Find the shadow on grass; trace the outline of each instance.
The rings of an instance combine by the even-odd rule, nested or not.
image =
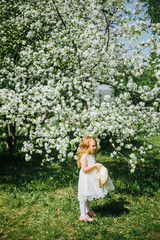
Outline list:
[[[28,162],[25,161],[24,155],[20,154],[8,155],[5,153],[0,153],[0,183],[2,184],[3,188],[7,187],[8,188],[12,188],[13,184],[17,189],[20,189],[28,191],[27,187],[28,183],[31,184],[29,183],[37,182],[45,187],[45,185],[50,187],[52,185],[55,189],[60,187],[67,187],[70,183],[77,184],[78,180],[78,173],[79,169],[77,168],[76,163],[62,163],[48,164],[44,166],[41,165],[41,159],[36,156],[32,161]]]
[[[140,164],[137,164],[135,173],[130,173],[129,167],[127,163],[121,158],[119,158],[115,160],[106,161],[103,163],[108,169],[114,184],[115,184],[116,190],[119,193],[126,194],[130,194],[134,196],[141,196],[147,194],[153,196],[155,191],[157,191],[160,187],[160,155],[158,151],[149,151],[145,157],[145,162]],[[107,155],[106,158],[107,160]]]
[[[76,161],[70,161],[62,163],[58,162],[52,165],[41,166],[41,159],[37,156],[30,162],[26,162],[23,155],[18,153],[12,156],[8,156],[5,152],[0,154],[0,181],[3,185],[8,184],[16,185],[17,188],[25,187],[26,183],[30,183],[32,181],[38,181],[44,184],[44,183],[49,184],[51,177],[55,188],[62,187],[66,187],[70,184],[77,186],[78,182],[79,170],[76,165]],[[109,159],[108,161],[107,155],[103,154],[104,164],[108,169],[112,180],[115,186],[116,191],[120,194],[130,194],[136,196],[147,194],[152,195],[159,189],[160,185],[159,173],[160,163],[159,158],[156,152],[154,153],[152,152],[147,154],[144,164],[138,165],[135,173],[133,174],[130,173],[127,163],[122,159],[115,159],[117,160]],[[100,212],[106,209],[107,212],[114,211],[115,207],[117,203],[112,202],[109,207],[105,206],[107,207]],[[123,210],[123,201],[119,201],[119,208],[118,212]]]
[[[124,200],[125,199],[119,198],[118,200],[110,199],[112,200],[108,203],[103,204],[105,205],[100,205],[93,208],[93,209],[96,213],[101,215],[102,216],[109,216],[107,215],[114,216],[120,216],[124,214],[129,214],[129,209],[124,206],[129,204],[129,202]]]

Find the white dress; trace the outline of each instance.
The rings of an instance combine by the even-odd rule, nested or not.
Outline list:
[[[99,184],[97,180],[97,176],[96,169],[94,169],[86,173],[84,173],[82,169],[81,169],[79,173],[78,192],[78,200],[81,201],[85,201],[89,200],[90,201],[94,199],[104,198],[108,193],[109,191],[114,190],[115,190],[114,186],[110,177],[109,178],[106,184],[101,188],[100,189]],[[96,161],[95,162],[95,157],[92,153],[91,155],[87,155],[87,162],[88,166],[89,166],[93,165]]]

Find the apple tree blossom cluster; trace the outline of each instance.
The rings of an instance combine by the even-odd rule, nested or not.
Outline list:
[[[101,1],[92,0],[84,1],[60,0],[14,1],[0,0],[1,14],[0,35],[1,39],[0,54],[0,125],[3,129],[16,123],[16,133],[25,136],[22,149],[26,154],[26,160],[29,161],[35,153],[44,156],[42,163],[57,160],[63,161],[69,158],[77,158],[76,154],[80,139],[85,135],[95,136],[100,144],[101,139],[109,139],[108,143],[113,147],[112,157],[123,155],[131,167],[131,171],[135,172],[136,164],[144,161],[143,155],[152,147],[148,142],[148,138],[152,135],[159,132],[159,115],[158,110],[160,102],[160,24],[151,24],[145,18],[141,18],[142,5],[137,0],[134,9],[125,6],[125,1],[115,1],[111,0]],[[111,99],[108,95],[99,102],[98,95],[97,82],[112,86],[119,93]],[[153,75],[155,82],[152,87],[141,83],[141,79],[145,71],[149,71],[154,64]],[[150,37],[145,41],[138,40],[146,33],[150,33]],[[150,54],[146,56],[143,51],[149,47]],[[151,59],[151,54],[155,54],[155,58]],[[143,137],[144,141],[139,141]]]

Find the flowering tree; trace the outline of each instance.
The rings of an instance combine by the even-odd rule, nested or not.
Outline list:
[[[115,1],[111,0],[105,1],[82,0],[78,1],[66,0],[8,1],[2,0],[0,4],[2,10],[1,33],[0,94],[0,124],[5,130],[8,147],[13,152],[17,136],[23,133],[28,139],[24,141],[22,150],[26,153],[26,160],[30,160],[33,153],[44,154],[44,161],[51,161],[56,157],[61,161],[74,156],[81,137],[85,135],[93,135],[99,140],[107,137],[114,149],[112,156],[119,154],[123,155],[130,164],[132,173],[135,169],[137,162],[143,161],[143,157],[138,157],[145,153],[147,149],[151,147],[147,142],[147,138],[159,130],[157,107],[160,101],[160,77],[159,64],[160,46],[158,41],[160,30],[160,24],[147,24],[146,21],[138,18],[142,8],[137,0],[135,10],[125,9],[124,1]],[[109,85],[118,90],[119,94],[111,102],[108,95],[100,104],[96,97],[98,93],[96,87],[97,81]],[[152,87],[141,83],[141,76],[154,65],[150,57],[146,57],[142,51],[149,46],[151,53],[156,53],[153,72],[155,81]],[[145,42],[137,39],[148,31],[152,32],[151,37]],[[135,143],[142,135],[146,140],[137,147]]]

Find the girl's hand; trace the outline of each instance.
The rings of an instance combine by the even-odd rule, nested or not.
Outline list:
[[[90,166],[89,167],[87,163],[87,159],[86,155],[83,155],[81,158],[81,165],[82,171],[86,173],[91,171],[95,169],[96,168],[97,170],[100,165],[101,167],[101,164],[100,163],[96,163]]]
[[[96,163],[94,164],[95,168],[99,168],[102,164],[98,163]]]

